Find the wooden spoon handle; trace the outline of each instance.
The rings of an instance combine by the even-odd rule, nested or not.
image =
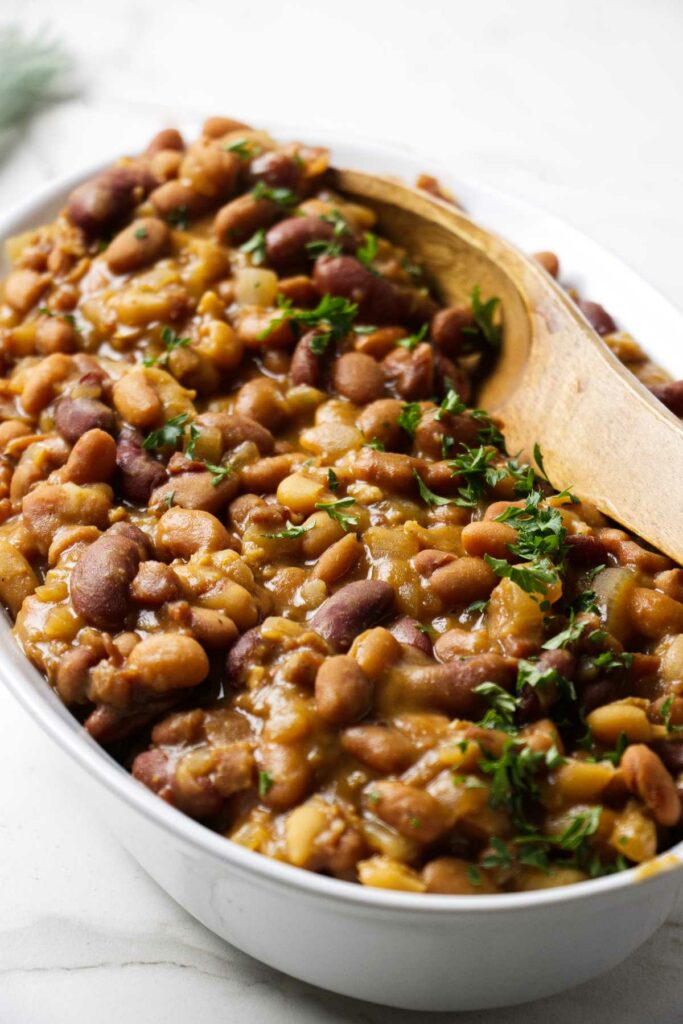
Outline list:
[[[484,298],[498,294],[502,302],[506,338],[498,365],[478,396],[483,407],[501,417],[508,451],[531,462],[535,444],[540,445],[548,478],[557,489],[568,488],[676,560],[683,564],[683,425],[619,361],[589,325],[565,292],[532,260],[511,245],[477,225],[455,207],[390,179],[347,170],[337,172],[338,187],[376,208],[383,230],[424,262],[446,302],[463,302],[474,284],[480,284]]]

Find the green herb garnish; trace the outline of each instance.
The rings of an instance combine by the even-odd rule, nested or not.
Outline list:
[[[422,410],[420,404],[416,402],[409,403],[404,403],[402,407],[397,421],[399,426],[406,431],[411,438],[413,439],[422,417]]]
[[[345,514],[342,510],[351,506],[355,503],[355,499],[349,496],[332,502],[319,502],[315,504],[315,508],[326,512],[330,518],[339,523],[346,533],[351,529],[355,530],[358,526],[358,517]]]
[[[413,469],[413,475],[417,481],[420,495],[428,506],[433,507],[448,505],[452,503],[451,499],[446,498],[436,494],[430,490],[421,477],[417,470]]]
[[[266,259],[266,232],[264,228],[260,228],[244,244],[240,246],[240,251],[251,256],[252,263],[256,266],[262,265]]]
[[[184,434],[184,428],[189,418],[188,413],[182,413],[167,421],[162,427],[149,433],[144,440],[142,444],[143,449],[148,450],[160,449],[167,447],[176,447]]]

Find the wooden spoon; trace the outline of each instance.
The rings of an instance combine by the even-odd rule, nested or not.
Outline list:
[[[426,266],[446,304],[465,304],[474,285],[479,284],[483,299],[500,296],[504,322],[504,342],[501,355],[478,396],[478,404],[501,418],[508,451],[532,463],[534,446],[540,445],[546,473],[557,490],[568,488],[677,561],[683,563],[683,425],[620,362],[590,326],[569,297],[540,266],[509,243],[479,226],[454,206],[389,178],[341,169],[335,173],[338,189],[377,211],[380,229]]]

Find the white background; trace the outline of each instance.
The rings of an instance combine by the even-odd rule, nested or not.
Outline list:
[[[681,240],[683,236],[683,4],[678,0],[482,0],[466,3],[439,0],[310,0],[239,2],[224,0],[122,0],[106,5],[93,0],[0,0],[0,19],[64,37],[76,59],[78,94],[34,120],[0,164],[0,200],[5,208],[51,177],[133,144],[165,125],[222,112],[249,121],[290,121],[340,133],[348,133],[437,153],[459,174],[523,197],[565,218],[617,253],[681,307]],[[68,770],[44,737],[6,695],[0,693],[0,1023],[5,1024],[233,1022],[411,1024],[439,1018],[378,1008],[325,994],[277,975],[223,944],[176,907],[119,848],[114,837],[82,807]],[[683,1016],[683,906],[682,902],[672,920],[636,956],[608,976],[555,999],[517,1009],[458,1016],[459,1024],[639,1023],[674,1024]]]

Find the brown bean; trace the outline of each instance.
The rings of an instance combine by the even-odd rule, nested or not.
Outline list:
[[[374,275],[353,256],[324,256],[316,260],[313,278],[320,293],[343,297],[358,303],[360,320],[380,325],[401,323],[405,312],[405,304],[400,294],[393,284],[384,278]]]
[[[384,392],[384,376],[381,366],[371,357],[358,352],[348,352],[339,357],[334,363],[332,369],[332,381],[335,388],[340,394],[359,405],[365,405],[378,399]]]
[[[232,646],[239,635],[237,627],[232,619],[222,611],[215,609],[193,607],[190,611],[190,620],[189,624],[193,634],[200,643],[211,650],[225,650]]]
[[[426,885],[426,891],[430,893],[461,895],[491,894],[497,891],[496,887],[486,872],[467,861],[457,858],[445,856],[434,859],[426,864],[422,872],[422,878]]]
[[[214,484],[214,475],[208,471],[174,473],[150,494],[149,504],[153,506],[162,504],[166,501],[173,505],[184,509],[201,510],[215,514],[233,498],[239,489],[240,485],[239,477],[235,474],[228,476]]]
[[[302,802],[308,794],[313,784],[313,772],[302,751],[294,747],[274,743],[261,746],[259,754],[259,766],[262,773],[261,778],[267,780],[265,785],[261,785],[259,796],[262,803],[276,811],[286,810]]]
[[[568,559],[572,565],[582,568],[591,568],[608,563],[607,550],[604,544],[596,537],[590,534],[571,534],[566,537],[566,542],[568,546]]]
[[[319,557],[312,571],[313,577],[324,580],[328,585],[337,581],[347,574],[358,562],[363,552],[363,546],[354,534],[347,534],[327,548]]]
[[[346,655],[339,655],[325,660],[318,670],[315,681],[315,703],[318,714],[329,724],[348,724],[357,720],[366,714],[372,702],[373,690],[372,684],[354,659]]]
[[[658,823],[664,826],[673,826],[679,821],[681,814],[681,805],[674,781],[659,757],[644,744],[630,744],[621,757],[620,767],[624,774],[625,782],[631,792],[640,797],[651,812]]]
[[[657,640],[668,634],[683,632],[683,603],[674,600],[665,594],[642,587],[635,587],[629,596],[628,605],[628,614],[632,628],[642,636]]]
[[[171,561],[175,558],[187,559],[199,551],[213,551],[230,549],[231,545],[230,537],[220,521],[211,513],[201,510],[193,510],[174,507],[165,512],[159,520],[155,529],[154,544],[156,553],[162,560]]]
[[[199,429],[203,427],[211,427],[220,430],[224,452],[231,450],[246,442],[252,442],[257,446],[261,455],[268,455],[273,451],[275,440],[270,431],[261,424],[247,416],[238,416],[224,412],[207,412],[200,415],[197,419],[196,424]]]
[[[234,245],[242,243],[248,239],[257,231],[267,227],[276,219],[278,212],[278,206],[267,198],[257,199],[250,192],[232,200],[220,209],[215,216],[213,227],[219,241],[227,242]]]
[[[281,221],[269,229],[266,235],[266,252],[268,263],[281,272],[291,272],[305,268],[316,255],[310,248],[312,243],[332,241],[335,236],[333,226],[319,217],[291,217]]]
[[[467,605],[474,601],[488,598],[491,592],[498,582],[498,577],[482,558],[464,556],[436,570],[430,577],[430,587],[444,603],[450,607]]]
[[[436,345],[446,354],[450,356],[459,356],[467,336],[463,329],[473,328],[474,322],[471,307],[461,306],[454,306],[439,310],[432,319],[430,330],[430,335]]]
[[[271,643],[263,638],[259,627],[255,627],[246,631],[232,647],[227,655],[226,664],[227,677],[230,685],[237,686],[246,682],[246,677],[250,668],[257,664],[262,664]]]
[[[169,128],[160,131],[152,138],[145,150],[145,156],[151,157],[162,151],[168,150],[183,151],[185,147],[183,138],[179,131],[173,128]]]
[[[427,343],[421,343],[412,351],[400,347],[393,350],[382,362],[382,368],[388,383],[397,394],[408,401],[413,401],[430,398],[435,392],[435,377],[433,351]]]
[[[142,562],[137,573],[130,586],[130,598],[140,604],[155,607],[159,607],[167,602],[175,600],[180,594],[180,584],[173,570],[162,562],[148,560]]]
[[[311,341],[321,332],[317,330],[312,330],[303,335],[297,344],[292,357],[289,371],[292,384],[299,385],[316,386],[319,382],[322,366],[322,357],[314,352],[311,348]]]
[[[326,600],[315,613],[310,622],[310,627],[326,639],[330,645],[338,650],[346,650],[358,634],[374,625],[387,615],[394,601],[393,589],[385,582],[377,580],[360,580],[346,585]]]
[[[183,689],[196,686],[205,679],[209,671],[209,662],[205,652],[198,642],[190,637],[175,633],[164,632],[159,634],[154,634],[142,640],[133,648],[126,662],[126,674],[132,683],[157,693],[165,693],[170,690]]]
[[[55,409],[55,426],[58,432],[73,445],[83,435],[94,428],[112,435],[115,430],[115,417],[113,411],[105,404],[97,400],[83,397],[75,398],[64,397],[58,402]]]
[[[145,217],[136,219],[113,239],[106,250],[104,258],[111,271],[116,274],[125,274],[142,268],[158,260],[170,246],[170,233],[166,224],[157,217]]]
[[[356,422],[358,426],[368,440],[378,440],[387,450],[393,450],[400,446],[405,436],[398,422],[404,404],[399,399],[387,398],[382,398],[369,404],[361,412]]]
[[[518,560],[519,556],[515,556],[510,550],[510,546],[517,542],[517,531],[505,523],[481,520],[464,526],[461,536],[461,540],[465,553],[470,556],[481,557],[488,555],[492,557],[512,561]]]
[[[355,349],[377,359],[382,359],[395,348],[399,341],[408,336],[408,330],[400,327],[383,327],[366,334],[357,335],[354,345]]]
[[[617,330],[617,326],[610,315],[599,303],[583,300],[578,303],[579,308],[586,318],[591,326],[598,334],[602,336],[613,333]]]
[[[22,508],[24,523],[32,532],[41,550],[47,553],[57,531],[66,525],[92,525],[104,530],[107,526],[111,504],[111,494],[108,488],[97,485],[83,487],[70,482],[59,484],[41,483],[23,497]]]
[[[64,469],[64,478],[78,484],[83,484],[101,482],[107,482],[113,474],[116,467],[116,457],[117,451],[116,444],[111,435],[99,429],[92,429],[81,436],[72,449]]]
[[[651,385],[650,390],[654,396],[679,418],[683,416],[683,381],[675,381],[662,384]]]
[[[155,179],[149,170],[140,164],[112,168],[97,175],[76,188],[69,196],[66,216],[88,236],[97,237],[106,234],[128,216],[136,203],[144,197],[155,185]]]
[[[445,831],[446,825],[445,815],[438,801],[427,792],[402,782],[390,780],[378,780],[370,784],[364,793],[365,806],[370,812],[383,820],[401,834],[420,843],[431,843]]]
[[[379,486],[382,490],[402,494],[413,494],[416,490],[415,471],[419,472],[424,469],[423,463],[419,460],[406,455],[395,453],[378,451],[371,448],[361,448],[354,460],[353,467],[356,476]]]
[[[161,486],[167,477],[166,470],[152,455],[141,447],[142,437],[135,432],[125,432],[118,438],[116,460],[118,471],[118,484],[123,497],[136,504],[146,505],[153,490]]]
[[[250,179],[255,182],[261,181],[272,187],[286,188],[295,192],[300,184],[301,172],[300,164],[290,155],[280,151],[269,151],[259,155],[252,160],[250,166]]]
[[[102,629],[117,630],[124,625],[128,609],[128,588],[138,571],[140,556],[137,546],[127,537],[115,534],[107,533],[86,548],[79,557],[72,573],[70,584],[71,601],[76,611],[89,623]]]
[[[412,564],[416,571],[422,576],[429,579],[436,570],[454,561],[456,556],[449,552],[441,551],[437,549],[424,549],[417,554],[412,560]]]
[[[69,322],[61,316],[41,317],[36,325],[35,338],[36,350],[43,355],[49,355],[56,352],[71,353],[77,350],[79,337],[76,328]]]
[[[660,740],[654,741],[651,745],[652,749],[671,773],[676,776],[683,772],[683,739],[674,739],[672,740]]]
[[[179,170],[179,178],[188,183],[195,193],[213,202],[227,199],[234,191],[240,171],[241,163],[237,154],[228,151],[211,140],[201,139],[187,148]]]
[[[171,180],[160,185],[150,194],[149,199],[158,214],[179,226],[189,218],[199,216],[207,212],[211,205],[209,198],[196,192],[187,181]]]
[[[5,280],[4,285],[5,298],[8,304],[19,313],[25,314],[32,308],[49,285],[51,280],[50,274],[43,274],[28,268],[19,268],[12,271]]]
[[[418,620],[410,618],[409,616],[403,616],[388,627],[390,633],[402,644],[414,647],[430,657],[432,656],[433,650],[432,642],[428,634],[424,630]]]
[[[486,710],[485,700],[473,691],[484,682],[492,682],[509,691],[515,686],[517,671],[517,660],[496,654],[487,653],[454,660],[444,665],[438,664],[423,667],[411,665],[402,682],[407,694],[427,704],[431,704],[451,715],[466,718],[476,717]]]
[[[422,454],[431,459],[444,458],[444,443],[449,456],[459,455],[462,444],[471,447],[477,444],[481,424],[477,419],[466,413],[458,415],[447,414],[441,409],[425,409],[415,430],[415,444]]]
[[[145,376],[143,370],[131,370],[119,379],[114,386],[113,393],[114,406],[124,420],[135,428],[146,429],[153,427],[161,418],[163,411],[163,405],[157,393]]]
[[[250,127],[245,123],[235,119],[222,116],[212,116],[204,121],[202,129],[202,134],[207,137],[212,138],[220,138],[229,133],[242,129],[250,131]]]
[[[79,646],[65,652],[58,665],[56,676],[56,688],[63,702],[68,705],[85,702],[89,670],[99,661],[102,655],[92,648],[84,646]]]
[[[373,771],[383,775],[395,774],[404,770],[415,757],[411,743],[397,730],[381,725],[370,724],[353,726],[344,730],[341,736],[341,747]]]
[[[559,277],[560,264],[557,255],[551,251],[540,251],[532,254],[534,260],[540,264],[546,272],[556,279]]]
[[[303,273],[280,279],[278,283],[278,294],[292,301],[294,306],[302,308],[312,308],[318,304],[320,296],[311,278]]]
[[[290,412],[286,401],[280,390],[274,381],[264,377],[257,377],[245,383],[238,391],[235,404],[235,410],[237,414],[253,420],[270,430],[278,430],[286,424],[290,417]]]

